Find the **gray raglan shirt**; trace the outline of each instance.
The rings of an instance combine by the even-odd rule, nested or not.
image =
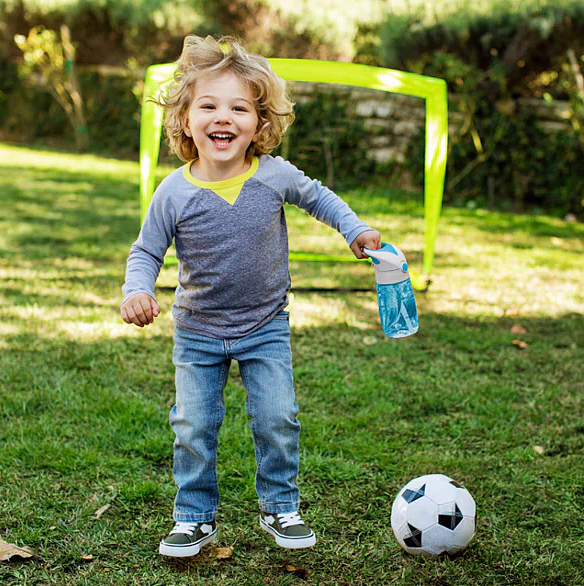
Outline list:
[[[287,306],[287,297],[290,287],[287,228],[283,206],[286,202],[307,211],[311,216],[339,231],[350,245],[361,232],[371,228],[362,222],[344,201],[317,180],[312,180],[290,163],[279,157],[264,155],[255,160],[250,171],[242,177],[241,189],[232,205],[211,188],[228,182],[213,184],[198,182],[190,175],[190,163],[173,172],[163,180],[155,192],[138,238],[131,248],[127,263],[125,283],[123,287],[124,300],[142,291],[154,297],[155,284],[166,252],[174,238],[179,267],[178,282],[173,309],[173,318],[176,326],[207,336],[223,339],[233,339],[249,334],[268,322]]]

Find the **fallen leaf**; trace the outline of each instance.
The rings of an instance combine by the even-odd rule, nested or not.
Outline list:
[[[0,562],[7,561],[14,557],[19,557],[23,559],[29,558],[34,555],[30,549],[26,548],[21,548],[12,544],[10,544],[0,539]]]
[[[106,504],[97,510],[92,518],[92,520],[99,520],[100,518],[111,506],[110,504]]]
[[[512,342],[512,344],[520,349],[525,349],[529,347],[529,344],[521,340],[515,339]]]
[[[367,346],[376,344],[378,341],[378,339],[376,337],[372,336],[367,336],[362,339],[363,344]]]
[[[536,453],[540,455],[543,455],[545,451],[543,447],[538,445],[537,445],[533,447],[533,448]]]
[[[299,577],[300,578],[305,578],[309,575],[310,571],[303,568],[298,568],[288,562],[284,562],[284,563],[277,567],[283,569],[287,572]]]
[[[214,548],[213,553],[214,557],[218,560],[231,559],[233,556],[234,551],[232,547],[217,547],[219,548]]]
[[[511,333],[516,334],[523,334],[527,333],[527,331],[523,325],[516,323],[511,328]]]
[[[93,555],[91,554],[85,554],[80,558],[84,561],[92,561],[93,559]]]

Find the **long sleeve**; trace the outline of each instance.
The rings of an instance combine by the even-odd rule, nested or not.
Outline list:
[[[138,237],[132,246],[127,260],[125,282],[122,288],[124,296],[124,301],[133,295],[143,292],[154,297],[155,284],[164,261],[165,254],[172,242],[176,229],[176,212],[163,182],[155,192]]]
[[[356,237],[362,232],[370,229],[367,223],[360,220],[347,203],[319,181],[308,177],[293,165],[282,161],[287,170],[284,176],[285,183],[283,190],[286,202],[305,210],[310,215],[316,219],[341,233],[350,246]]]

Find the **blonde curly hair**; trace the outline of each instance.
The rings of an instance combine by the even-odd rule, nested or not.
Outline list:
[[[211,36],[205,38],[189,35],[184,40],[183,48],[174,77],[166,93],[162,93],[156,101],[165,111],[164,126],[171,150],[182,160],[188,162],[198,157],[198,151],[193,139],[185,134],[185,129],[197,79],[210,73],[231,72],[237,75],[249,88],[253,97],[258,118],[257,137],[246,150],[246,158],[250,159],[255,155],[267,154],[281,143],[282,136],[294,119],[293,104],[287,95],[285,83],[272,69],[267,58],[251,54],[245,50],[236,38],[227,36],[216,39]]]

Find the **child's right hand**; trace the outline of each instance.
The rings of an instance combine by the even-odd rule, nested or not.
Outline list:
[[[135,325],[141,327],[151,324],[160,313],[160,308],[156,301],[149,295],[145,293],[139,293],[129,298],[122,305],[120,310],[122,318],[126,323]]]

